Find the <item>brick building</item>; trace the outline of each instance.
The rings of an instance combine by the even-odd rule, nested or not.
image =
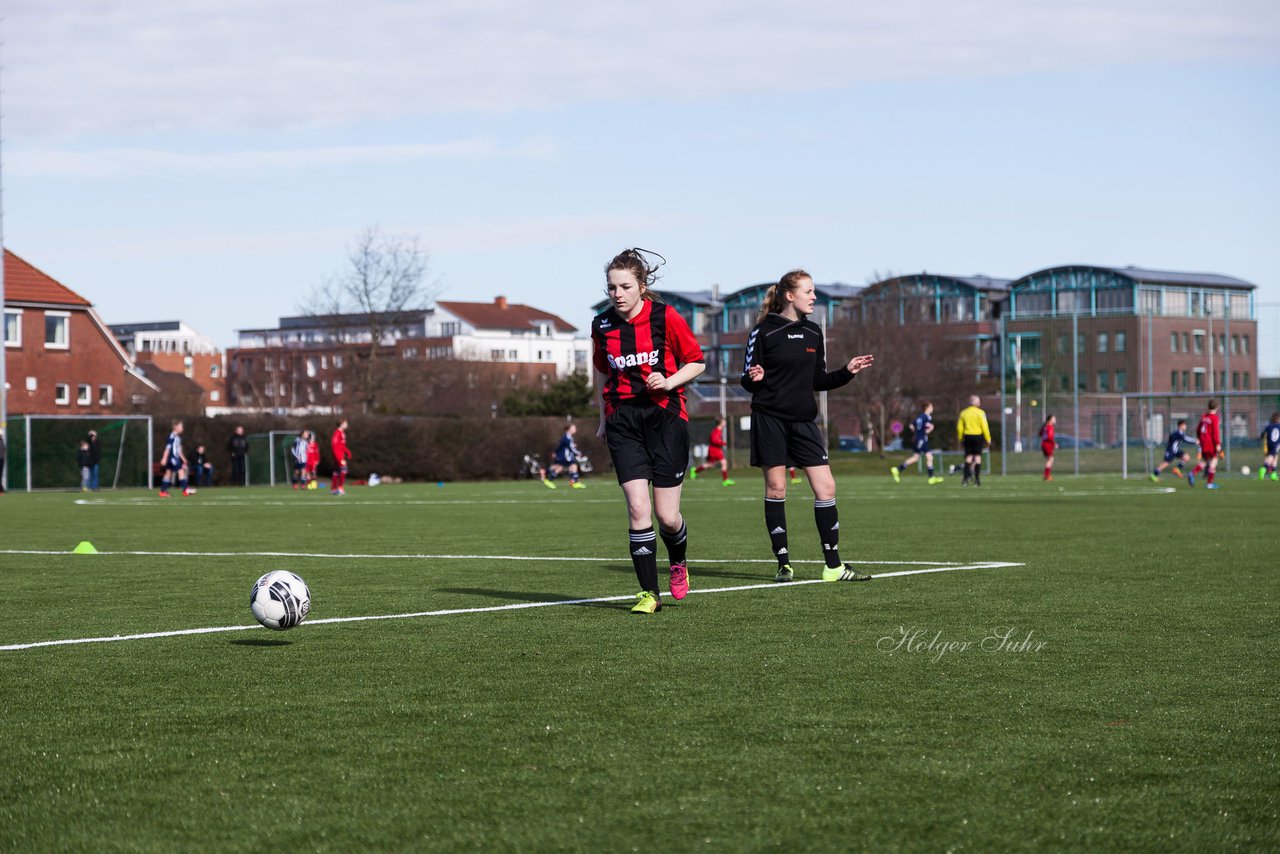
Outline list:
[[[158,321],[138,323],[111,324],[110,328],[140,370],[160,386],[171,377],[182,377],[194,384],[197,396],[195,406],[202,410],[224,406],[226,401],[225,357],[213,341],[182,321]],[[159,372],[170,377],[156,376]],[[180,411],[191,411],[185,407]]]
[[[129,413],[160,389],[139,372],[130,357],[98,315],[91,302],[5,248],[3,256],[4,270],[3,331],[6,378],[7,412],[11,416],[30,414],[53,415],[92,415]]]

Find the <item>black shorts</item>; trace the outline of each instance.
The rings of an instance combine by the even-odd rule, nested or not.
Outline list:
[[[817,424],[811,421],[787,421],[761,412],[752,412],[750,465],[765,468],[794,465],[803,468],[829,465],[828,453]]]
[[[924,438],[915,441],[913,448],[914,452],[921,454],[930,453],[930,449],[928,439]]]
[[[985,438],[981,435],[964,435],[962,441],[963,447],[963,451],[966,456],[981,456],[985,449]]]
[[[677,414],[657,406],[637,405],[623,405],[607,418],[605,424],[605,437],[619,484],[635,480],[648,480],[657,488],[674,488],[682,484],[689,460],[687,423]]]

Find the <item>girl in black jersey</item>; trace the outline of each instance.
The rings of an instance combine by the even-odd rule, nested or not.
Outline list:
[[[688,593],[687,530],[679,508],[682,483],[688,461],[687,415],[683,387],[705,370],[701,349],[686,322],[672,307],[654,300],[650,289],[657,274],[639,250],[627,249],[606,266],[607,290],[612,305],[592,320],[593,364],[601,375],[602,405],[599,435],[606,439],[616,474],[626,500],[629,517],[629,548],[641,589],[632,612],[652,614],[661,608],[657,564],[657,535],[653,526],[654,514],[670,560],[669,588],[674,599],[680,600]]]
[[[765,522],[778,565],[776,582],[790,582],[794,578],[788,549],[785,507],[788,465],[795,464],[803,468],[814,494],[814,513],[824,553],[823,581],[864,581],[872,577],[842,562],[839,555],[839,525],[835,497],[835,482],[830,469],[825,442],[814,420],[819,412],[814,392],[842,387],[875,361],[872,355],[854,356],[845,366],[827,372],[822,328],[808,319],[817,301],[812,277],[802,270],[793,270],[767,291],[757,323],[749,335],[741,385],[752,394],[751,464],[763,469],[765,481]]]

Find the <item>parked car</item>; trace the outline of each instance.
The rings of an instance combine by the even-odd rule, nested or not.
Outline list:
[[[1056,440],[1060,449],[1074,448],[1078,447],[1082,449],[1093,448],[1097,446],[1093,440],[1087,439],[1081,439],[1077,441],[1076,437],[1058,434]]]
[[[853,452],[866,452],[866,445],[860,437],[848,436],[840,436],[838,440],[838,448],[840,451]]]

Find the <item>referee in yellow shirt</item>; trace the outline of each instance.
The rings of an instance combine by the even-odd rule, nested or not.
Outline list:
[[[958,421],[958,432],[965,457],[962,486],[967,486],[972,478],[974,485],[980,487],[980,473],[983,451],[990,446],[991,436],[988,421],[984,411],[980,407],[980,398],[976,395],[969,397],[969,406],[961,411]]]

